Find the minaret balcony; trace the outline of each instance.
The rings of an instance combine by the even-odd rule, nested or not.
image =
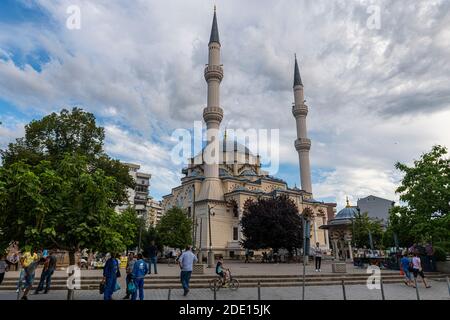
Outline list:
[[[311,140],[307,138],[300,138],[295,141],[295,147],[297,151],[309,151],[311,147]]]
[[[220,123],[222,121],[223,117],[223,112],[222,108],[218,107],[205,107],[203,111],[203,117],[205,122],[215,121]]]
[[[293,105],[292,108],[292,112],[295,118],[302,116],[306,117],[308,113],[308,106],[305,104],[301,104],[303,105]]]
[[[208,81],[211,79],[217,79],[220,81],[222,81],[224,74],[222,66],[216,65],[207,65],[204,71],[204,75],[207,82]]]

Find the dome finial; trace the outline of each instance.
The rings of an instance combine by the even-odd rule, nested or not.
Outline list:
[[[346,207],[349,208],[350,208],[350,205],[349,200],[347,195],[346,199],[346,203],[347,203]]]

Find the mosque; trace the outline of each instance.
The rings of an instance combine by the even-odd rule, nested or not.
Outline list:
[[[327,211],[331,205],[313,199],[309,154],[311,142],[307,135],[306,117],[309,111],[304,98],[304,89],[296,57],[295,59],[293,91],[295,101],[291,109],[296,122],[297,138],[294,145],[299,157],[301,188],[290,188],[285,181],[272,176],[261,169],[260,156],[254,154],[247,148],[232,140],[228,141],[225,137],[220,143],[219,131],[224,112],[220,104],[220,85],[225,74],[221,62],[221,46],[215,9],[209,43],[209,60],[204,71],[205,79],[207,83],[207,105],[203,111],[203,118],[206,124],[208,145],[202,152],[189,160],[189,165],[181,171],[184,175],[179,186],[172,189],[170,194],[163,197],[162,206],[164,212],[175,206],[182,208],[193,222],[193,244],[204,256],[209,251],[230,258],[243,256],[245,251],[240,244],[242,237],[240,222],[245,202],[249,199],[268,198],[284,194],[294,201],[300,213],[309,219],[311,223],[310,244],[319,243],[323,250],[330,250],[328,230],[319,228],[328,224]],[[212,143],[217,143],[218,159],[214,164],[204,160],[205,150]]]

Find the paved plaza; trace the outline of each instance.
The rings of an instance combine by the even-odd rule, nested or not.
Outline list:
[[[235,277],[247,275],[301,275],[304,267],[300,264],[269,264],[255,263],[245,264],[241,262],[226,262],[227,266],[231,268]],[[343,300],[343,294],[342,285],[328,285],[326,286],[305,286],[305,300]],[[261,287],[261,299],[276,300],[300,300],[302,296],[302,287]],[[419,289],[420,298],[424,300],[450,300],[449,290],[446,281],[429,280],[432,288],[426,290],[420,282]],[[385,300],[417,300],[415,289],[408,287],[402,283],[384,284]],[[348,300],[382,300],[381,290],[370,290],[364,285],[346,285],[346,296]],[[258,300],[258,288],[241,288],[234,292],[228,289],[217,291],[217,300]],[[170,294],[170,300],[211,300],[215,297],[210,289],[192,289],[188,297],[183,297],[181,289],[171,289]],[[67,291],[63,290],[54,290],[47,294],[34,295],[30,293],[29,300],[65,300]],[[167,300],[169,295],[169,289],[145,289],[145,300]],[[76,290],[75,295],[75,300],[100,300],[104,297],[99,294],[97,290]],[[171,276],[178,276],[180,270],[178,266],[163,264],[158,264],[158,277]],[[12,290],[0,290],[0,300],[16,300],[17,294]],[[82,277],[90,277],[101,276],[103,270],[82,270]],[[357,268],[348,263],[347,268],[347,274],[365,273],[365,269]],[[125,294],[124,276],[120,280],[122,289],[113,296],[119,301]],[[331,261],[326,261],[322,268],[322,274],[331,274]],[[6,272],[6,279],[17,279],[19,272]],[[317,274],[311,264],[306,267],[306,274]],[[62,270],[58,270],[54,276],[59,277],[65,277],[66,273]],[[383,270],[382,273],[389,274],[398,274],[399,271]],[[41,271],[37,270],[34,287],[36,287]],[[207,268],[205,274],[214,275],[214,269]],[[145,282],[151,282],[153,274]],[[121,274],[125,275],[124,269]]]
[[[234,261],[224,261],[225,266],[231,269],[233,275],[237,276],[242,275],[301,275],[303,271],[303,265],[298,263],[260,263],[258,262],[246,263]],[[171,264],[169,267],[166,263],[159,263],[157,267],[158,269],[158,276],[178,276],[180,271],[178,265]],[[321,270],[323,274],[327,274],[332,273],[331,260],[325,260],[322,264]],[[101,276],[103,271],[99,269],[97,270],[81,270],[81,276]],[[365,273],[366,269],[355,267],[349,263],[347,265],[347,273]],[[306,267],[306,274],[316,274],[314,267],[314,263],[310,262]],[[5,278],[18,278],[19,272],[15,271],[10,271],[5,274]],[[215,275],[215,266],[212,268],[205,268],[205,275]],[[55,272],[54,276],[66,276],[66,272],[63,270],[59,270]],[[386,270],[382,270],[383,273],[394,273],[398,274],[398,271]],[[40,275],[41,272],[39,268],[36,273],[36,277]],[[126,274],[122,268],[122,274]]]
[[[305,287],[305,300],[343,300],[343,291],[341,286],[312,286],[310,287]],[[261,299],[274,300],[300,300],[302,296],[302,287],[279,287],[269,288],[263,287],[261,290]],[[420,298],[423,300],[450,300],[448,288],[446,282],[430,281],[432,288],[426,289],[421,285],[419,289]],[[385,284],[384,288],[386,300],[417,300],[415,289],[407,287],[403,284]],[[381,290],[369,290],[365,285],[352,285],[346,287],[346,295],[348,300],[382,300]],[[234,292],[228,289],[217,291],[217,300],[258,300],[258,294],[257,288],[241,288]],[[184,297],[181,289],[171,290],[170,300],[213,300],[213,292],[209,289],[192,289],[187,297]],[[48,292],[48,294],[30,295],[28,300],[65,300],[67,291],[62,290]],[[99,294],[97,290],[81,290],[75,292],[74,300],[102,300],[103,296]],[[168,296],[169,290],[165,289],[151,289],[145,291],[145,300],[167,300]],[[13,291],[0,291],[0,300],[16,300],[17,294]],[[125,294],[124,289],[114,294],[114,299],[120,300]]]

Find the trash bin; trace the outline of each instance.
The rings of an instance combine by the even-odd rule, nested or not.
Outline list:
[[[194,264],[193,267],[193,272],[191,273],[196,274],[204,274],[205,272],[205,264]]]
[[[346,263],[332,263],[332,272],[335,273],[346,273]]]

